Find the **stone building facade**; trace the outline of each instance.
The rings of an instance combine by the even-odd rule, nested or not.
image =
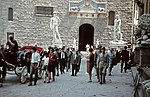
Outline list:
[[[101,44],[108,47],[109,45],[109,41],[113,39],[113,29],[114,25],[109,25],[109,20],[113,17],[109,17],[109,13],[110,11],[114,12],[115,15],[119,14],[122,21],[121,26],[121,31],[123,34],[123,40],[126,41],[130,41],[131,39],[132,23],[132,0],[4,0],[0,0],[0,36],[1,42],[5,43],[9,34],[13,34],[18,42],[19,45],[33,45],[36,43],[40,46],[44,48],[46,48],[50,45],[52,44],[52,36],[53,38],[52,32],[50,28],[50,20],[53,14],[53,13],[49,15],[39,15],[35,12],[38,6],[44,7],[48,7],[52,8],[52,12],[56,12],[59,17],[61,21],[59,25],[59,33],[60,33],[63,44],[67,46],[72,47],[74,37],[76,39],[77,43],[76,42],[77,48],[79,48],[81,44],[81,51],[84,48],[82,47],[89,42],[85,42],[82,39],[82,37],[92,39],[90,43],[90,44],[94,45],[96,43],[96,39],[99,39]],[[84,5],[89,7],[89,5],[84,4],[84,1],[87,2],[92,2],[93,6],[89,8],[93,8],[92,11],[95,10],[99,10],[92,7],[94,6],[101,5],[105,5],[105,10],[104,15],[101,13],[97,14],[97,11],[94,13],[99,16],[95,18],[95,15],[93,17],[89,17],[89,15],[92,15],[91,11],[87,8],[84,9]],[[80,6],[81,7],[83,11],[81,15],[81,9],[77,12],[70,12],[69,8],[71,3],[72,3],[72,5],[76,4]],[[91,31],[93,31],[91,35],[93,36],[88,37],[86,36],[91,34],[85,34],[89,32],[85,30],[82,29],[86,28],[86,27],[90,27],[93,29],[87,28],[87,29]],[[9,20],[9,18],[8,14],[11,14],[11,10],[13,13],[13,20]],[[81,17],[83,13],[88,14],[85,16]],[[83,32],[83,31],[87,32],[81,35],[79,34]],[[81,43],[80,42],[84,42],[84,44],[83,46]],[[88,39],[84,39],[86,40],[88,41]]]

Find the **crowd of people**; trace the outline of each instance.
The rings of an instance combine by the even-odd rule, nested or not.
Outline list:
[[[87,71],[89,75],[89,82],[92,82],[92,71],[94,67],[95,69],[97,78],[99,83],[102,84],[106,83],[106,75],[108,71],[108,76],[111,76],[112,74],[112,70],[114,66],[121,62],[121,67],[120,72],[122,73],[124,68],[124,72],[126,73],[128,68],[129,70],[131,67],[131,65],[135,64],[133,63],[134,59],[134,53],[127,50],[127,46],[124,46],[124,49],[120,51],[116,50],[115,48],[111,48],[107,50],[106,49],[105,47],[100,46],[96,48],[97,49],[93,51],[93,48],[89,48],[89,50],[87,58]]]
[[[44,51],[43,56],[42,54],[41,59],[43,64],[44,74],[44,83],[49,83],[52,81],[50,80],[55,81],[55,76],[59,76],[59,74],[66,74],[64,73],[69,71],[68,70],[72,67],[72,72],[71,76],[77,76],[78,71],[79,72],[81,60],[81,55],[79,51],[75,51],[75,49],[73,48],[70,50],[69,48],[65,49],[65,47],[64,47],[60,49],[55,47],[54,49],[54,47],[50,47],[49,46],[48,51]],[[73,65],[71,66],[69,65]],[[60,73],[59,72],[60,70]],[[30,87],[30,84],[29,85]]]
[[[5,49],[3,48],[0,49],[0,85],[2,88],[3,84],[2,85],[4,78],[5,80],[6,72],[6,68],[10,69],[9,68],[9,66],[7,66],[6,61],[10,61],[10,63],[15,64],[17,64],[18,60],[20,61],[21,56],[23,55],[24,60],[28,61],[24,64],[28,67],[29,78],[29,82],[28,86],[36,85],[37,84],[38,76],[38,69],[41,64],[43,65],[42,70],[44,70],[44,83],[50,83],[51,81],[55,81],[55,76],[60,76],[58,75],[63,74],[73,67],[72,68],[72,72],[71,76],[77,76],[78,73],[80,69],[81,58],[81,54],[80,51],[76,51],[74,48],[68,48],[64,47],[60,48],[54,47],[48,47],[48,51],[41,51],[40,54],[37,50],[37,45],[35,46],[33,46],[32,50],[28,53],[31,53],[27,55],[26,50],[20,51],[19,50],[17,41],[12,37],[14,36],[10,36],[8,42],[6,43],[6,47]],[[7,56],[6,56],[5,52],[7,52],[11,55]],[[12,60],[7,60],[6,57],[12,58],[10,59]],[[35,74],[35,76],[33,79],[33,74]],[[28,55],[28,59],[27,57]],[[59,72],[60,70],[60,74]],[[17,61],[14,61],[15,60]]]
[[[48,47],[48,51],[43,51],[40,53],[37,52],[37,50],[36,46],[33,46],[31,54],[31,56],[29,64],[29,70],[30,78],[28,86],[32,86],[32,80],[34,82],[33,86],[37,84],[38,76],[38,66],[39,68],[40,64],[43,64],[42,70],[43,68],[44,72],[44,79],[43,83],[50,83],[51,81],[55,81],[55,76],[59,76],[61,74],[65,74],[66,71],[67,73],[70,68],[71,70],[71,76],[77,76],[78,73],[80,69],[80,67],[82,55],[79,50],[75,50],[74,48],[66,48],[65,46],[61,48],[53,47]],[[87,71],[89,75],[89,82],[92,82],[92,75],[93,68],[95,69],[97,78],[99,83],[102,84],[106,83],[106,76],[108,71],[108,76],[111,76],[112,74],[113,67],[118,63],[121,62],[121,67],[120,72],[122,73],[124,68],[124,72],[127,72],[127,69],[129,69],[133,63],[133,59],[134,53],[127,50],[127,46],[124,47],[124,50],[120,51],[116,51],[118,50],[112,48],[108,50],[105,49],[107,48],[100,46],[99,46],[95,49],[89,47],[87,53],[88,51],[88,54],[86,58],[87,62]],[[6,65],[5,60],[7,56],[5,56],[5,52],[4,48],[1,48],[0,51],[0,86],[3,86],[3,81],[6,75]],[[13,57],[10,57],[14,59],[12,60],[17,60],[14,58],[16,58],[18,50],[18,45],[16,39],[15,41],[11,35],[9,38],[9,40],[6,45],[7,48],[5,49],[8,50],[8,48],[10,52]],[[33,80],[33,74],[35,74],[35,78]]]

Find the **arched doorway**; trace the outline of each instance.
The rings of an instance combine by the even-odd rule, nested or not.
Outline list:
[[[93,45],[94,33],[94,27],[90,24],[84,24],[80,26],[79,29],[79,50],[82,51],[86,51],[86,47],[85,49],[87,43],[91,45]]]

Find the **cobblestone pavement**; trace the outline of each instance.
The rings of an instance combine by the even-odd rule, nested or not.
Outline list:
[[[72,77],[71,74],[71,70],[70,70],[64,74],[60,75],[61,76],[56,76],[56,81],[48,84],[47,83],[43,83],[43,79],[38,80],[38,82],[36,86],[32,86],[28,87],[28,84],[20,84],[19,82],[19,78],[15,75],[8,75],[4,84],[4,87],[0,88],[0,97],[133,97],[133,80],[131,71],[127,71],[127,73],[120,73],[120,64],[114,67],[113,71],[112,76],[107,76],[106,79],[106,84],[102,84],[102,85],[98,83],[95,74],[95,70],[93,70],[92,82],[90,83],[88,83],[88,75],[86,72],[86,61],[83,57],[81,65],[81,69],[77,76]]]

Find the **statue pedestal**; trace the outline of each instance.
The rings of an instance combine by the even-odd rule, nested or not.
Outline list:
[[[140,60],[140,56],[139,58],[140,54],[140,47],[138,45],[136,48],[135,46],[134,53],[134,64],[138,64],[139,66]]]
[[[124,48],[125,45],[126,47],[128,43],[122,40],[118,40],[114,41],[115,40],[109,42],[110,44],[110,48],[118,48],[116,49]]]
[[[52,46],[55,47],[55,46],[59,48],[62,48],[62,40],[56,40],[54,41],[53,39],[52,44]]]
[[[140,68],[141,67],[145,66],[146,67],[150,67],[150,59],[149,61],[150,55],[150,51],[149,53],[150,49],[150,44],[145,44],[143,45],[140,46],[139,58],[140,56],[139,60],[140,58],[139,63]]]
[[[141,44],[149,44],[150,46],[150,39],[145,40],[147,41],[143,41],[142,39]]]

